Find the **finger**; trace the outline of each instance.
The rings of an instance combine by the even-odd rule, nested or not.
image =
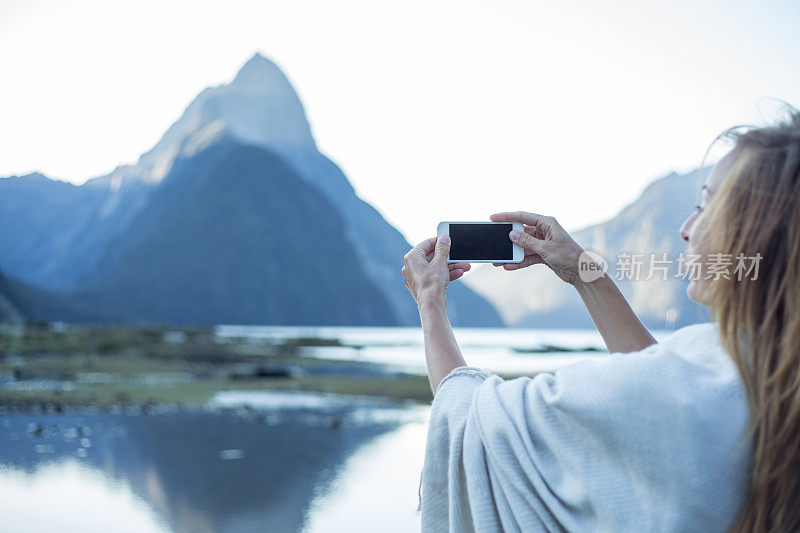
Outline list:
[[[544,262],[542,258],[537,254],[532,254],[524,258],[522,262],[518,263],[508,263],[504,264],[504,269],[509,271],[516,270],[530,266],[535,264],[539,264]]]
[[[535,213],[530,213],[526,211],[506,211],[502,213],[496,213],[488,217],[493,222],[521,222],[530,226],[539,226],[550,227],[554,221],[553,217],[549,217]]]
[[[441,264],[445,264],[450,250],[450,239],[449,235],[445,234],[438,237],[435,246],[435,253],[431,263]]]
[[[459,278],[464,274],[464,270],[460,269],[450,270],[450,281],[453,281]]]
[[[433,237],[426,239],[415,246],[412,250],[419,254],[421,257],[425,257],[429,253],[434,252],[434,247],[437,241],[437,237]]]
[[[525,233],[527,233],[532,236],[539,239],[545,239],[546,233],[545,229],[537,226],[531,226],[525,225],[524,228]]]
[[[431,237],[421,242],[409,251],[404,258],[405,262],[411,261],[418,262],[425,259],[429,253],[433,253],[433,249],[436,241],[436,237]],[[429,260],[425,261],[429,263]]]
[[[546,251],[547,241],[535,237],[526,232],[522,232],[514,230],[509,233],[510,239],[516,244],[520,246],[528,252],[532,252],[541,256],[546,255]]]
[[[428,262],[432,261],[435,255],[435,246],[434,249],[428,252],[425,257]],[[468,263],[448,263],[448,268],[452,269],[457,267],[457,265],[468,265]]]
[[[542,263],[544,262],[542,258],[539,254],[535,253],[527,252],[521,263],[516,263],[496,262],[492,263],[493,266],[498,267],[503,267],[507,265],[511,265],[524,264],[524,266],[529,266],[529,265]]]
[[[452,263],[448,263],[448,269],[458,268],[462,268],[465,270],[469,270],[471,263],[467,262],[456,262]],[[430,262],[434,256],[434,252],[431,252],[426,255],[426,261]]]

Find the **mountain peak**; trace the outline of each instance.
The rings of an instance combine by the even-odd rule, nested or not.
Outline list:
[[[274,62],[257,52],[241,67],[231,85],[234,87],[245,87],[260,90],[266,90],[273,89],[280,86],[286,86],[290,87],[288,80],[280,69]]]
[[[274,65],[274,63],[266,57],[259,52],[256,52],[243,66],[241,70],[245,68],[249,65]]]
[[[34,172],[21,176],[21,178],[28,180],[50,180],[45,175],[37,171],[34,171]],[[15,177],[17,176],[13,176],[11,177]]]
[[[176,157],[180,155],[190,155],[211,142],[226,136],[282,153],[287,157],[296,152],[305,153],[316,148],[303,107],[290,81],[275,63],[260,53],[255,53],[239,70],[232,82],[204,89],[187,107],[180,118],[172,125],[153,148],[141,156],[136,165],[117,168],[112,174],[97,179],[96,183],[104,186],[114,182],[114,178],[120,178],[122,182],[131,181],[159,182],[169,171]]]

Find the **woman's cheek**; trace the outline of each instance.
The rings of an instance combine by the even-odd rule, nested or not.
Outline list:
[[[689,284],[687,288],[687,296],[693,301],[701,305],[705,305],[705,292],[706,284],[704,279],[701,277],[698,279],[692,279]]]

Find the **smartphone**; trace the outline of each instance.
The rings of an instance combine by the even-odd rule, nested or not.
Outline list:
[[[447,259],[448,263],[460,262],[481,263],[517,263],[522,262],[524,255],[524,249],[510,240],[509,233],[513,230],[524,231],[523,225],[519,223],[503,222],[440,222],[437,229],[437,236],[448,234],[451,240],[450,252]]]

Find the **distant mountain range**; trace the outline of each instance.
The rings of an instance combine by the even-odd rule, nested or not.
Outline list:
[[[687,279],[679,274],[677,259],[687,247],[677,232],[697,201],[700,188],[698,170],[685,174],[672,173],[651,183],[634,202],[610,220],[571,234],[581,246],[599,253],[610,262],[608,271],[641,319],[648,327],[670,329],[709,320],[708,312],[686,297]],[[576,291],[558,278],[545,265],[536,265],[511,273],[498,268],[481,265],[464,277],[466,283],[492,302],[509,326],[574,328],[591,327],[593,322]],[[620,274],[632,272],[624,266],[622,253],[642,259],[640,278],[632,280]],[[657,260],[663,259],[665,254],[668,262],[667,280],[659,271],[650,276],[648,267],[654,253]],[[559,213],[545,213],[557,217]],[[707,167],[705,175],[712,170]]]
[[[670,329],[709,320],[707,312],[686,297],[687,280],[677,272],[677,259],[687,246],[679,237],[679,228],[697,202],[700,186],[698,170],[682,175],[672,173],[651,183],[634,202],[609,221],[580,230],[571,234],[581,246],[599,253],[609,261],[608,273],[613,277],[637,314],[648,327]],[[558,278],[544,265],[537,265],[509,273],[498,267],[478,265],[464,277],[466,283],[494,304],[508,325],[522,327],[592,327],[592,321],[576,291]],[[615,279],[632,271],[624,267],[622,253],[632,257],[637,255],[643,261],[639,280]],[[668,271],[666,277],[656,271],[651,277],[648,268],[651,252],[658,259],[663,259],[666,252]],[[709,166],[704,172],[705,177],[712,170]],[[557,217],[557,213],[543,213]]]
[[[402,257],[412,246],[371,206],[359,198],[341,170],[317,149],[302,105],[289,81],[275,64],[257,53],[244,65],[230,84],[203,90],[153,148],[134,165],[121,166],[109,174],[76,187],[38,174],[0,179],[0,271],[0,316],[64,321],[196,324],[390,325],[409,326],[420,324],[417,308],[401,277]],[[502,321],[491,304],[458,281],[447,292],[452,324],[466,326],[502,326]]]
[[[198,324],[419,325],[418,310],[401,277],[402,257],[412,246],[371,206],[359,198],[341,170],[317,149],[302,105],[289,81],[276,65],[257,53],[243,66],[231,83],[203,90],[153,148],[137,161],[78,187],[37,174],[0,179],[0,322],[30,319],[88,322]],[[482,264],[448,288],[448,309],[454,326],[588,327],[592,322],[575,291],[540,264],[514,273]],[[576,241],[608,258],[613,275],[618,253],[666,253],[673,260],[685,247],[677,231],[696,201],[699,185],[697,171],[685,175],[671,174],[651,183],[637,200],[609,221],[575,232]],[[672,328],[708,319],[708,315],[685,296],[686,280],[675,277],[673,265],[668,280],[617,281],[642,320],[651,328]]]

